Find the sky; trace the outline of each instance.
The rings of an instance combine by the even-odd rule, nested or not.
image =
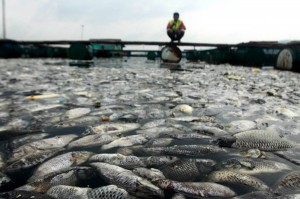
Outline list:
[[[6,37],[10,39],[19,40],[67,40],[110,39],[121,39],[125,41],[170,41],[166,33],[166,27],[168,22],[172,17],[174,12],[179,12],[181,18],[186,26],[187,30],[182,42],[213,43],[235,43],[255,41],[300,40],[300,30],[299,26],[300,12],[300,0],[25,0],[5,0],[6,20]],[[1,21],[1,31],[0,35],[3,36],[2,31],[2,19]]]

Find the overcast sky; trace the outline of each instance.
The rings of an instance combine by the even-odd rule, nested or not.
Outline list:
[[[187,28],[186,33],[181,42],[222,43],[235,43],[251,41],[272,40],[300,40],[300,30],[299,26],[300,12],[300,0],[5,0],[6,6],[6,32],[7,38],[18,40],[75,40],[97,38],[119,38],[123,40],[146,41],[169,41],[166,31],[166,26],[168,22],[172,17],[174,11],[178,11]]]

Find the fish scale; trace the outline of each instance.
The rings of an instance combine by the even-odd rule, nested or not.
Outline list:
[[[108,185],[110,186],[106,186],[98,188],[93,189],[87,192],[87,195],[88,199],[129,199],[130,197],[126,190],[116,187],[118,186],[112,185]]]
[[[280,192],[281,191],[289,189],[290,190],[299,190],[300,188],[300,171],[293,171],[284,176],[279,180],[279,185],[278,183],[277,188],[276,190]]]
[[[253,130],[251,131],[247,131],[239,133],[234,135],[235,138],[236,136],[236,140],[232,145],[233,148],[248,149],[257,148],[264,151],[276,151],[285,150],[289,148],[295,147],[295,143],[292,142],[288,140],[284,139],[273,133],[268,131],[262,130]]]

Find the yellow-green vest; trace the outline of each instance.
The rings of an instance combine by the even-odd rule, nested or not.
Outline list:
[[[174,22],[174,19],[171,19],[173,20],[169,20],[171,21],[169,22],[172,28],[172,30],[179,30],[180,25],[181,27],[182,21],[179,19],[178,19],[176,24],[173,26],[172,26]]]

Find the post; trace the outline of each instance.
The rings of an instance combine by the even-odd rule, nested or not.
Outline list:
[[[3,22],[2,20],[3,30],[3,39],[6,39],[6,31],[5,16],[5,0],[2,0],[2,18]]]

